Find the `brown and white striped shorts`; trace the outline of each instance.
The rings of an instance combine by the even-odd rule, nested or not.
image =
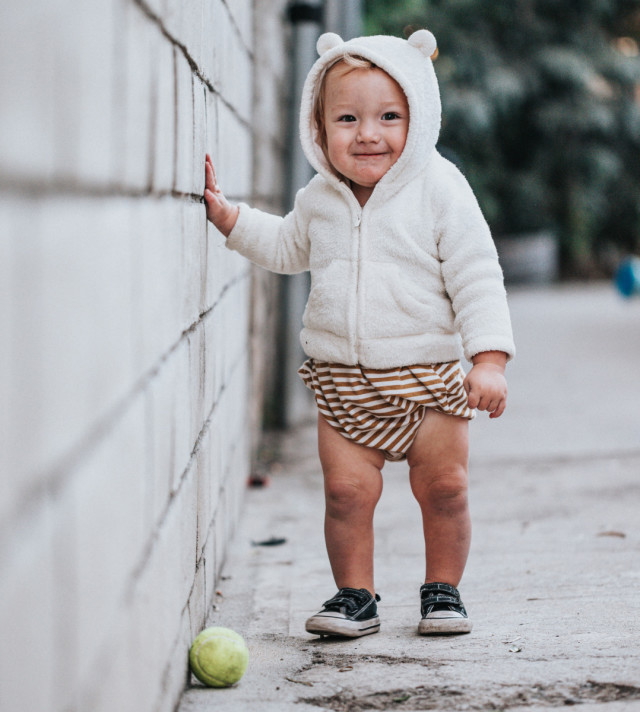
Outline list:
[[[467,396],[463,386],[464,372],[459,361],[430,365],[417,365],[386,369],[375,369],[322,362],[309,359],[297,371],[307,387],[314,392],[317,405],[322,416],[345,437],[363,445],[382,450],[388,460],[404,460],[428,407],[443,413],[471,420],[476,413],[468,407]]]

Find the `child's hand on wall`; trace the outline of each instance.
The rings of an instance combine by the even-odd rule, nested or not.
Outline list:
[[[464,387],[468,395],[468,407],[490,412],[490,418],[500,417],[506,408],[507,390],[507,384],[504,374],[507,358],[506,353],[497,352],[484,352],[476,355],[473,359],[473,367],[465,379]]]
[[[228,237],[236,223],[239,211],[238,206],[232,206],[227,200],[218,185],[211,157],[207,153],[205,165],[205,185],[204,198],[206,203],[207,217],[224,236]]]

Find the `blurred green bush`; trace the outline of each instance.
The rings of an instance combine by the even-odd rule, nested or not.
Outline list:
[[[423,26],[431,30],[438,40],[439,56],[434,65],[440,81],[443,105],[443,124],[439,147],[444,154],[457,159],[477,195],[495,235],[511,235],[551,228],[558,236],[564,276],[588,276],[609,274],[621,255],[640,251],[640,0],[506,0],[494,3],[483,0],[364,0],[366,34],[382,33],[403,36]]]

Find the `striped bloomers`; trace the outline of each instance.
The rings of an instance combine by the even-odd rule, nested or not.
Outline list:
[[[404,460],[428,407],[443,413],[472,420],[475,414],[468,406],[467,395],[463,387],[464,373],[460,361],[431,365],[417,365],[386,369],[376,369],[328,363],[307,359],[298,372],[307,387],[314,392],[317,405],[322,416],[345,437],[366,446],[382,450],[387,460]]]

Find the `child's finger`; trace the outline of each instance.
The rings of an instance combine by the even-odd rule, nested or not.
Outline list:
[[[490,414],[490,418],[496,418],[500,417],[503,413],[506,407],[506,399],[502,399],[499,404],[497,408]]]
[[[213,176],[211,170],[211,166],[208,162],[205,165],[205,184],[207,188],[209,188],[213,187]]]

